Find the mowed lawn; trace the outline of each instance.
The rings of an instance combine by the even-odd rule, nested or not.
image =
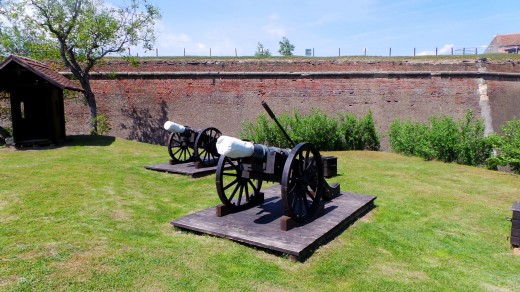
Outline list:
[[[0,290],[151,290],[155,291],[202,290],[329,291],[361,290],[398,291],[408,290],[431,291],[449,290],[472,291],[520,291],[520,256],[515,255],[509,244],[511,208],[515,201],[520,201],[520,176],[471,167],[434,162],[382,152],[326,152],[338,157],[338,176],[328,181],[341,183],[342,190],[377,196],[374,209],[331,241],[319,248],[304,262],[295,262],[282,255],[275,254],[220,238],[177,230],[170,225],[170,221],[220,203],[215,188],[214,175],[198,179],[148,170],[142,166],[168,161],[169,157],[165,147],[106,137],[75,136],[69,145],[55,149],[16,151],[11,148],[0,148]]]

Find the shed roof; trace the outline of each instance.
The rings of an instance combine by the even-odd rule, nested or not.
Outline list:
[[[511,34],[497,34],[494,38],[493,42],[495,45],[502,46],[519,45],[520,43],[520,33],[513,33]]]
[[[72,81],[51,68],[45,64],[41,62],[29,58],[13,55],[11,55],[3,61],[0,65],[0,71],[2,71],[5,67],[13,62],[21,66],[37,75],[45,80],[50,83],[61,89],[67,89],[77,91],[84,91],[83,89]]]

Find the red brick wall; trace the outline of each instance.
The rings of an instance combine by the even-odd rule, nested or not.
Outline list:
[[[389,61],[351,61],[330,59],[258,60],[223,59],[211,60],[145,60],[137,67],[120,60],[108,60],[94,72],[112,72],[106,76],[93,76],[92,86],[97,98],[99,112],[107,114],[112,126],[111,135],[153,143],[164,144],[166,134],[161,125],[168,119],[198,129],[211,126],[218,127],[224,134],[237,136],[243,122],[255,119],[257,115],[265,112],[259,103],[264,99],[277,114],[295,109],[306,112],[311,108],[319,108],[330,114],[351,112],[357,115],[365,115],[369,109],[373,111],[377,128],[385,135],[389,124],[395,117],[424,121],[433,114],[447,114],[458,118],[464,116],[467,109],[472,109],[479,118],[480,111],[477,75],[449,74],[445,72],[499,72],[520,73],[520,65],[513,62],[493,63],[477,60],[433,62]],[[520,86],[518,81],[506,81],[496,78],[489,80],[488,86],[494,129],[499,123],[518,115]],[[88,133],[88,112],[86,107],[79,99],[66,101],[67,134]],[[184,75],[159,75],[155,76],[118,74],[114,72],[188,72]],[[276,74],[256,76],[252,72],[303,72],[311,75]],[[330,72],[361,72],[365,75],[334,74]],[[231,76],[218,76],[218,72],[238,72]],[[383,146],[386,147],[387,139],[383,139]],[[322,75],[311,74],[322,71]],[[392,72],[382,76],[381,72]]]

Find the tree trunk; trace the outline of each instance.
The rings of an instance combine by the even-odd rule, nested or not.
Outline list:
[[[90,81],[88,77],[85,77],[80,80],[82,87],[85,90],[84,95],[86,101],[89,109],[90,117],[90,134],[92,135],[96,135],[98,134],[97,115],[97,107],[95,97],[95,95],[92,90],[90,86]]]
[[[85,94],[84,94],[89,108],[90,118],[90,134],[95,135],[99,134],[98,133],[97,124],[97,107],[95,97],[93,92],[91,91],[87,92],[86,90]]]

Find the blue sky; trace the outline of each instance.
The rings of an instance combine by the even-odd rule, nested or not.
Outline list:
[[[434,54],[437,47],[440,54],[451,53],[452,46],[456,53],[461,53],[462,47],[483,52],[495,34],[520,33],[520,0],[399,0],[395,1],[371,0],[316,0],[312,1],[268,0],[187,0],[183,1],[161,0],[148,0],[158,6],[163,16],[156,27],[159,36],[156,45],[160,56],[182,56],[185,49],[186,55],[207,56],[211,53],[214,56],[235,56],[235,50],[239,56],[253,56],[259,42],[275,56],[278,55],[279,42],[285,35],[295,47],[294,55],[305,55],[305,49],[314,49],[315,56],[359,55],[363,55],[366,47],[367,55],[388,56],[391,47],[393,56],[413,55],[415,47],[417,54]],[[135,49],[141,55],[155,55],[155,52],[146,52]],[[125,0],[106,0],[117,6]]]

